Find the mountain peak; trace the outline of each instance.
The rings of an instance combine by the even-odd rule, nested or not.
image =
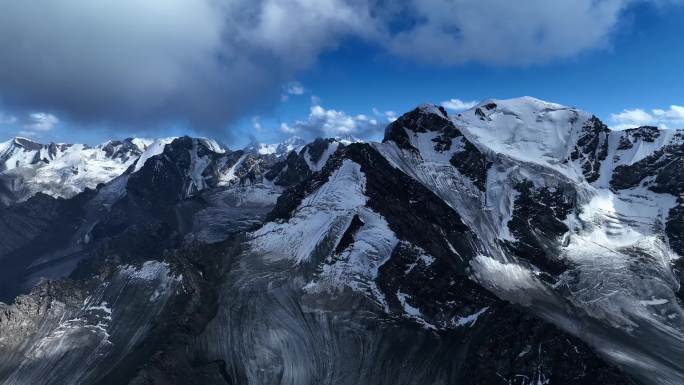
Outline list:
[[[401,148],[409,149],[410,148],[415,149],[411,143],[409,136],[409,131],[414,134],[432,132],[436,132],[443,133],[448,130],[447,136],[454,136],[456,130],[446,111],[443,107],[429,104],[424,104],[401,116],[386,127],[383,142],[392,141],[396,143]]]
[[[572,108],[564,105],[544,100],[529,96],[518,97],[505,99],[486,99],[480,102],[467,111],[474,111],[478,109],[485,111],[492,111],[497,110],[502,111],[506,111],[518,114],[533,113],[538,113],[543,111],[556,110],[563,110],[572,109]]]
[[[459,114],[452,120],[472,140],[495,152],[504,154],[520,160],[536,163],[553,164],[566,160],[573,150],[577,141],[582,134],[583,128],[593,115],[580,110],[530,97],[523,97],[503,100],[493,99],[483,101],[471,109]]]
[[[445,108],[441,106],[433,104],[420,104],[415,110],[425,114],[435,114],[445,119],[449,118],[448,114]]]
[[[28,138],[17,136],[10,140],[11,145],[22,148],[26,150],[40,150],[44,145],[40,143]]]

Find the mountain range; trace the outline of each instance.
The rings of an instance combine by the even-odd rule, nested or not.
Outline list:
[[[206,138],[127,139],[98,145],[42,144],[18,137],[0,144],[0,302],[0,382],[4,384],[502,384],[683,384],[684,372],[684,131],[645,126],[614,132],[591,113],[528,97],[482,102],[470,109],[450,116],[442,106],[421,105],[388,125],[382,142],[360,142],[356,138],[296,139],[277,145],[254,144],[237,151]]]

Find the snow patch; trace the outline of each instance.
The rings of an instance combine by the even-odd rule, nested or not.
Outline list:
[[[321,156],[316,162],[312,161],[311,157],[309,153],[309,148],[304,155],[304,159],[309,167],[313,171],[319,171],[323,168],[327,161],[335,152],[341,143],[337,141],[333,141],[332,143],[329,143],[326,149]]]
[[[345,160],[340,167],[331,174],[328,181],[317,190],[303,200],[287,223],[270,222],[252,234],[251,244],[267,258],[274,259],[291,259],[298,263],[308,262],[317,246],[333,231],[343,233],[344,225],[348,223],[356,212],[358,208],[365,205],[367,198],[363,195],[366,181],[359,165],[349,160]]]
[[[488,311],[489,307],[485,307],[474,313],[464,317],[459,317],[458,319],[454,318],[452,321],[455,327],[462,327],[464,326],[473,327],[479,318]]]
[[[419,309],[412,306],[407,302],[411,297],[408,295],[401,292],[397,289],[396,296],[402,306],[404,313],[410,318],[416,321],[424,327],[424,328],[432,330],[438,330],[435,326],[425,321],[422,314]]]
[[[145,164],[147,160],[159,154],[163,153],[164,149],[166,145],[171,143],[178,137],[169,137],[167,138],[157,139],[147,147],[135,164],[134,172],[140,171]]]
[[[592,116],[588,113],[575,109],[527,97],[507,100],[488,100],[456,116],[453,120],[468,139],[496,153],[503,154],[520,161],[539,164],[556,170],[575,180],[583,180],[582,170],[577,170],[573,164],[563,162],[572,153],[584,125]]]

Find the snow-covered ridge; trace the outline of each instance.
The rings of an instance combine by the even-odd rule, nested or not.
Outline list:
[[[484,101],[472,108],[453,117],[453,121],[471,141],[495,153],[503,154],[519,160],[551,167],[565,173],[570,173],[569,166],[563,163],[573,152],[579,139],[584,125],[593,116],[587,112],[553,103],[549,103],[529,97],[504,100],[493,99]]]
[[[593,320],[610,328],[631,329],[638,325],[659,339],[661,346],[684,341],[683,309],[677,299],[681,279],[673,267],[680,257],[668,246],[668,238],[678,236],[665,228],[676,228],[678,218],[675,210],[681,206],[681,182],[670,180],[682,176],[672,165],[681,163],[684,131],[642,127],[621,131],[611,131],[591,114],[577,109],[526,97],[506,100],[487,100],[469,110],[448,118],[464,137],[454,134],[444,138],[443,111],[422,106],[418,110],[423,116],[409,120],[416,127],[405,127],[406,136],[402,137],[395,132],[376,148],[394,165],[433,191],[453,207],[484,243],[487,252],[471,262],[473,277],[502,298],[530,307],[537,298],[540,302],[568,300]],[[499,243],[532,242],[520,238],[528,226],[539,243],[536,248],[558,248],[548,254],[555,263],[568,264],[554,286],[547,285],[538,278],[545,261],[525,255],[513,255],[510,251],[489,246]],[[454,158],[468,141],[483,152],[490,163],[484,191],[477,191],[457,166],[465,166],[460,160],[472,161],[473,157]],[[528,182],[534,191],[563,192],[564,202],[537,202],[538,198],[522,202],[517,186]],[[552,234],[550,239],[536,238],[551,221],[562,222],[560,236]],[[667,172],[668,186],[655,191],[649,188],[665,167],[671,167]],[[614,357],[624,365],[625,359],[639,361],[653,353],[647,350]],[[558,308],[537,308],[541,314],[553,314],[556,322],[567,316]],[[547,211],[545,225],[536,227],[533,223],[538,210]],[[558,326],[571,328],[574,320],[563,320]],[[516,214],[520,218],[516,229],[510,227]],[[432,129],[421,126],[426,122],[433,122]],[[628,171],[625,166],[638,167]]]
[[[299,152],[307,143],[307,141],[299,137],[294,136],[282,142],[276,143],[267,143],[253,142],[244,148],[245,152],[263,155],[273,155],[280,156],[285,155],[292,151]]]
[[[56,197],[69,198],[88,188],[95,188],[98,184],[108,182],[125,172],[131,165],[135,163],[151,142],[143,139],[131,138],[120,141],[109,141],[94,147],[82,144],[63,144],[57,143],[43,144],[22,138],[15,138],[0,145],[0,179],[15,195],[14,199],[23,200],[39,192],[45,193]]]
[[[135,164],[134,172],[139,171],[144,165],[147,160],[152,157],[161,154],[164,150],[166,145],[171,143],[177,137],[170,137],[166,138],[162,138],[155,140],[151,142],[147,145],[142,153],[136,161]]]
[[[570,157],[575,150],[586,123],[593,118],[592,114],[578,109],[529,97],[502,100],[496,99],[485,100],[472,108],[451,117],[456,126],[473,142],[495,153],[504,154],[518,160],[540,164],[561,170],[566,166],[560,165]],[[659,129],[655,127],[637,127],[630,129],[609,132],[611,152],[621,151],[619,164],[631,164],[651,154],[664,146],[684,143],[684,130],[670,129]],[[431,111],[442,116],[442,111]]]
[[[99,146],[106,158],[130,165],[122,176],[109,183],[87,202],[90,215],[78,234],[78,247],[92,247],[108,237],[107,215],[101,217],[98,210],[125,196],[114,217],[140,214],[136,207],[146,208],[155,221],[155,211],[174,212],[179,219],[178,230],[188,242],[219,243],[235,230],[240,247],[223,276],[217,315],[201,345],[212,350],[205,361],[245,364],[266,384],[283,377],[280,368],[294,369],[290,382],[307,383],[326,376],[301,366],[300,357],[324,357],[335,368],[351,368],[359,348],[337,350],[337,342],[361,341],[363,345],[381,347],[364,355],[372,368],[384,352],[403,352],[405,346],[425,346],[416,359],[401,360],[402,368],[414,362],[441,363],[429,358],[434,345],[457,347],[466,338],[489,340],[482,346],[501,355],[501,363],[535,355],[549,365],[545,342],[527,336],[513,315],[520,306],[527,307],[525,318],[541,319],[567,332],[553,341],[565,341],[574,334],[633,373],[641,371],[657,385],[683,382],[684,366],[680,360],[684,338],[681,274],[671,266],[681,261],[671,248],[665,228],[673,210],[682,204],[678,186],[652,190],[649,185],[664,168],[676,165],[667,179],[681,178],[677,165],[681,165],[681,133],[644,127],[613,133],[588,113],[530,98],[489,100],[455,117],[437,106],[423,105],[404,115],[384,143],[350,145],[345,139],[319,139],[283,156],[245,151],[229,152],[213,141],[188,137],[145,141],[111,141]],[[169,273],[170,264],[159,262],[119,266],[118,279],[137,292],[117,303],[118,293],[90,296],[82,309],[114,346],[126,346],[131,334],[127,327],[116,340],[117,322],[130,319],[122,314],[150,311],[183,284],[187,294],[203,293],[194,286],[205,273],[176,259],[173,270],[182,269],[186,280]],[[580,353],[572,343],[559,350],[561,367],[583,373],[598,361],[593,356],[570,367],[563,352]],[[65,340],[84,346],[58,329],[45,352],[56,352]],[[385,330],[405,332],[396,349],[386,350]],[[65,155],[16,170],[51,166]],[[128,148],[145,148],[133,161]],[[626,174],[628,181],[616,186],[613,179]],[[116,242],[125,252],[134,247],[125,242]],[[276,368],[267,379],[262,368]],[[455,345],[444,336],[458,334]],[[430,334],[427,343],[413,337]],[[3,153],[16,144],[2,143]],[[106,221],[91,233],[92,223]],[[623,171],[634,164],[642,169]],[[20,146],[35,147],[20,139]],[[501,300],[517,303],[514,309]],[[446,359],[449,374],[454,365]]]

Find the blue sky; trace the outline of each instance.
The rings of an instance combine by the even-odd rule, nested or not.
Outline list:
[[[177,59],[147,55],[150,47],[122,46],[121,51],[150,64],[142,69],[123,62],[113,67],[101,41],[82,40],[88,59],[72,82],[63,83],[48,76],[79,59],[71,55],[57,61],[46,76],[46,66],[35,66],[35,54],[17,51],[15,64],[5,56],[0,62],[0,138],[22,135],[46,141],[97,143],[113,137],[138,136],[155,137],[187,134],[215,137],[237,148],[254,139],[271,143],[292,135],[307,136],[347,134],[377,139],[387,121],[423,102],[440,103],[453,99],[466,102],[527,95],[588,110],[616,128],[645,124],[684,128],[684,96],[684,4],[678,1],[651,1],[605,0],[603,9],[573,10],[584,1],[568,2],[565,19],[549,10],[502,10],[501,21],[512,20],[509,27],[479,27],[495,17],[487,7],[502,8],[495,0],[484,1],[484,8],[449,7],[461,1],[431,0],[429,5],[412,5],[423,14],[414,23],[426,23],[420,28],[395,23],[407,9],[353,8],[341,0],[324,0],[315,12],[313,21],[294,19],[266,24],[280,4],[279,0],[264,0],[256,9],[263,18],[232,32],[254,39],[249,47],[229,45],[214,36],[211,29],[173,50],[192,56],[199,46],[241,59],[241,54],[251,59],[249,71],[225,66],[218,69],[201,62],[181,63],[179,75],[172,65],[158,87],[144,85],[158,73],[166,74],[167,63]],[[220,31],[226,32],[220,17],[238,16],[208,8],[194,11],[199,17],[215,21]],[[440,14],[471,12],[469,18],[448,26],[452,18],[442,20]],[[182,33],[189,22],[180,16],[176,24],[165,27]],[[125,80],[110,83],[94,76],[111,73]],[[355,22],[379,13],[370,20],[379,27],[370,29]],[[24,23],[12,32],[21,39],[32,25]],[[19,20],[28,11],[8,9],[4,14]],[[34,72],[43,82],[15,81],[20,76],[31,77]],[[131,87],[117,91],[118,84],[135,77]],[[73,48],[69,45],[40,60],[47,60]],[[173,17],[190,13],[180,8],[167,13]],[[65,37],[82,36],[78,31],[64,30]],[[158,31],[140,31],[143,36],[156,36]],[[254,44],[267,44],[265,48],[253,53]],[[309,2],[291,0],[303,7],[313,7]],[[175,102],[158,107],[160,98]],[[525,35],[526,25],[534,25],[536,29]],[[451,30],[456,28],[459,39],[452,39]],[[19,73],[27,64],[33,72]],[[154,14],[158,7],[140,11]],[[71,11],[59,9],[69,18]],[[116,47],[119,41],[105,41]],[[315,21],[330,18],[325,24]]]

